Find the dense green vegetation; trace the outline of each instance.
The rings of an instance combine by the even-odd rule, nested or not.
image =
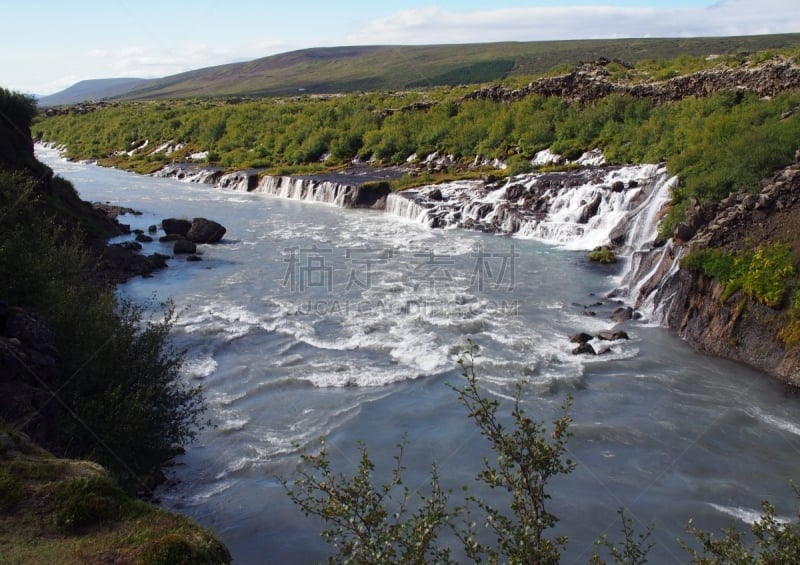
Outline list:
[[[50,170],[40,164],[32,172],[23,160],[16,162],[18,169],[0,168],[0,299],[9,307],[20,308],[41,318],[55,334],[58,359],[57,375],[48,374],[49,382],[31,372],[30,385],[47,393],[47,402],[31,407],[40,413],[20,426],[43,419],[46,423],[43,440],[59,455],[87,457],[102,463],[131,488],[142,489],[141,479],[152,476],[179,448],[193,438],[201,422],[203,407],[201,389],[185,384],[180,373],[184,354],[171,346],[168,335],[176,314],[168,304],[157,317],[150,319],[143,308],[116,298],[112,290],[93,280],[98,256],[87,248],[87,231],[97,227],[91,214],[81,215],[82,207],[72,185],[63,179],[53,178]],[[23,115],[11,139],[19,139],[20,154],[32,147]],[[11,116],[19,105],[9,104],[0,109],[0,115]],[[16,97],[2,90],[6,101]],[[12,397],[6,401],[20,402]]]
[[[76,234],[69,235],[37,207],[36,182],[23,174],[0,171],[0,209],[4,210],[4,221],[0,223],[0,297],[10,304],[26,308],[44,318],[55,333],[62,364],[63,382],[48,383],[52,397],[55,435],[48,439],[66,455],[90,457],[106,465],[128,481],[155,471],[173,455],[176,448],[193,439],[202,409],[200,389],[184,386],[179,373],[184,356],[169,345],[168,334],[175,314],[168,306],[161,319],[144,321],[142,308],[116,299],[111,289],[101,290],[87,275],[91,269],[91,257]]]
[[[761,178],[792,161],[800,134],[800,92],[787,92],[766,100],[754,94],[725,91],[705,98],[687,98],[671,104],[656,105],[651,101],[617,94],[586,104],[569,104],[555,97],[532,95],[509,103],[462,99],[469,90],[463,87],[441,88],[433,90],[284,99],[245,100],[232,104],[222,100],[122,103],[83,113],[70,113],[44,118],[33,127],[37,138],[65,144],[71,157],[99,159],[101,163],[148,173],[173,160],[182,160],[194,152],[209,151],[206,162],[228,168],[261,168],[274,173],[306,172],[342,166],[355,158],[374,161],[378,164],[403,164],[414,154],[419,160],[434,152],[453,156],[463,171],[477,156],[507,161],[509,173],[528,172],[533,154],[547,147],[570,158],[599,146],[612,163],[666,162],[671,173],[681,176],[680,186],[674,190],[674,207],[665,225],[665,232],[680,219],[690,196],[703,201],[719,199],[740,188],[755,190]],[[620,72],[675,74],[708,62],[702,59],[681,58],[670,63],[644,65],[632,72],[620,67]],[[155,151],[160,145],[185,143],[178,152]],[[144,149],[125,154],[148,140]],[[752,57],[752,63],[763,60],[763,53]]]
[[[687,255],[682,261],[682,267],[693,270],[698,270],[722,283],[725,288],[720,299],[724,302],[740,289],[768,307],[780,307],[800,285],[797,276],[796,257],[791,246],[776,244],[758,248],[754,251],[735,254],[716,249],[698,250]]]
[[[470,343],[460,357],[464,385],[454,388],[464,408],[490,446],[494,456],[484,458],[483,467],[474,480],[503,496],[500,506],[491,505],[464,485],[462,499],[453,503],[454,494],[441,486],[437,466],[433,466],[429,484],[412,492],[403,482],[403,453],[406,443],[402,441],[387,481],[376,484],[376,466],[363,445],[354,475],[336,472],[324,442],[319,454],[303,456],[303,465],[292,483],[284,483],[290,497],[305,514],[324,520],[323,537],[335,551],[328,563],[378,564],[403,563],[512,563],[558,564],[569,539],[551,534],[559,518],[548,510],[552,478],[570,473],[577,466],[569,458],[570,398],[550,427],[527,416],[517,395],[509,414],[503,413],[500,401],[487,397],[479,385],[474,368],[477,348]],[[678,540],[687,553],[686,562],[704,565],[794,563],[800,554],[800,522],[785,523],[776,517],[775,506],[763,501],[761,517],[750,527],[752,537],[730,525],[720,536],[688,524],[687,529],[694,541]],[[593,565],[610,564],[643,565],[655,543],[650,542],[651,528],[643,529],[620,508],[621,540],[615,541],[602,534],[589,561]]]

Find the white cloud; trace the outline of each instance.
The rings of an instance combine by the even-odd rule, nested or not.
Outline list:
[[[737,35],[800,32],[800,13],[794,0],[722,0],[708,7],[670,8],[577,5],[561,7],[540,7],[457,12],[431,7],[401,11],[373,21],[347,37],[348,42],[362,44],[384,43],[417,44],[504,41],[528,41],[591,38],[646,37],[674,37]]]

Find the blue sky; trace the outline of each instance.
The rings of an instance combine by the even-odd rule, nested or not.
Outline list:
[[[76,2],[15,0],[2,7],[4,28],[0,38],[0,86],[26,92],[49,95],[82,79],[116,77],[157,77],[206,66],[244,60],[307,47],[341,45],[420,44],[596,38],[708,36],[800,32],[800,13],[796,0],[609,0],[473,1],[408,0],[404,2],[283,0],[279,3],[244,0],[176,2],[149,0],[112,0]]]

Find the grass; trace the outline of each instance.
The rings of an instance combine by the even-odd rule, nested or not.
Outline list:
[[[165,563],[228,563],[230,559],[227,549],[211,534],[189,519],[127,496],[98,464],[84,461],[60,459],[31,443],[25,436],[7,428],[0,428],[0,554],[2,563],[15,564],[57,563],[61,564],[108,563],[154,564]]]

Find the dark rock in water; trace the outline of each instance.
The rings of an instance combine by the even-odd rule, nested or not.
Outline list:
[[[187,239],[195,243],[215,243],[221,240],[226,232],[226,228],[217,222],[203,218],[195,218],[192,222],[189,229],[186,234]]]
[[[588,310],[584,310],[581,315],[593,317],[596,316],[596,312]]]
[[[621,330],[604,330],[597,333],[597,338],[601,340],[607,341],[628,340],[629,338],[628,334]]]
[[[99,277],[106,282],[119,283],[137,275],[145,276],[158,269],[166,267],[166,256],[158,254],[144,256],[137,252],[137,248],[129,247],[134,245],[141,249],[141,244],[134,242],[125,242],[129,245],[121,246],[110,245],[105,248],[100,258]]]
[[[614,192],[620,192],[624,191],[625,187],[624,183],[621,181],[616,181],[611,185],[611,190]]]
[[[135,229],[131,232],[137,235],[143,234],[144,232],[143,230],[139,229]]]
[[[380,182],[376,183],[369,183],[355,187],[351,194],[345,197],[344,208],[361,208],[384,209],[388,195],[392,192],[388,182]]]
[[[125,242],[108,246],[111,247],[115,247],[129,250],[134,251],[138,251],[142,249],[142,247],[140,243],[133,241]]]
[[[160,243],[161,242],[171,242],[181,240],[185,239],[184,238],[184,236],[177,234],[169,234],[159,238]]]
[[[633,309],[630,307],[621,307],[616,309],[615,309],[611,316],[611,319],[616,322],[624,322],[633,319]]]
[[[436,188],[428,194],[428,198],[431,200],[436,201],[441,201],[443,200],[443,196],[440,189]]]
[[[141,215],[142,212],[126,207],[114,205],[107,203],[99,203],[95,202],[90,204],[93,209],[103,214],[111,219],[116,219],[118,215],[130,214],[131,215]]]
[[[153,242],[153,238],[150,236],[146,235],[143,233],[139,233],[136,237],[136,241],[146,243]]]
[[[158,228],[157,227],[156,225],[150,225],[147,231],[150,233],[156,233]]]
[[[597,354],[594,349],[589,343],[583,343],[571,351],[573,355],[595,355]]]
[[[192,222],[184,219],[166,218],[168,219],[163,219],[161,224],[165,234],[170,235],[176,234],[185,237],[192,226]]]
[[[192,254],[196,253],[197,247],[195,243],[191,241],[181,239],[174,242],[173,252],[176,254]]]
[[[167,262],[166,262],[169,257],[165,255],[158,253],[154,253],[146,257],[156,269],[167,268]]]
[[[590,219],[596,215],[602,202],[602,197],[598,194],[592,202],[584,206],[578,219],[576,223],[582,224],[586,224],[588,221]]]
[[[506,198],[509,200],[516,200],[524,194],[526,187],[521,184],[515,184],[506,188]]]
[[[187,256],[186,261],[189,262],[197,262],[202,261],[202,258],[197,255],[194,254]]]
[[[593,336],[589,334],[584,332],[580,332],[570,337],[570,343],[577,343],[582,344],[587,342],[593,339]]]

